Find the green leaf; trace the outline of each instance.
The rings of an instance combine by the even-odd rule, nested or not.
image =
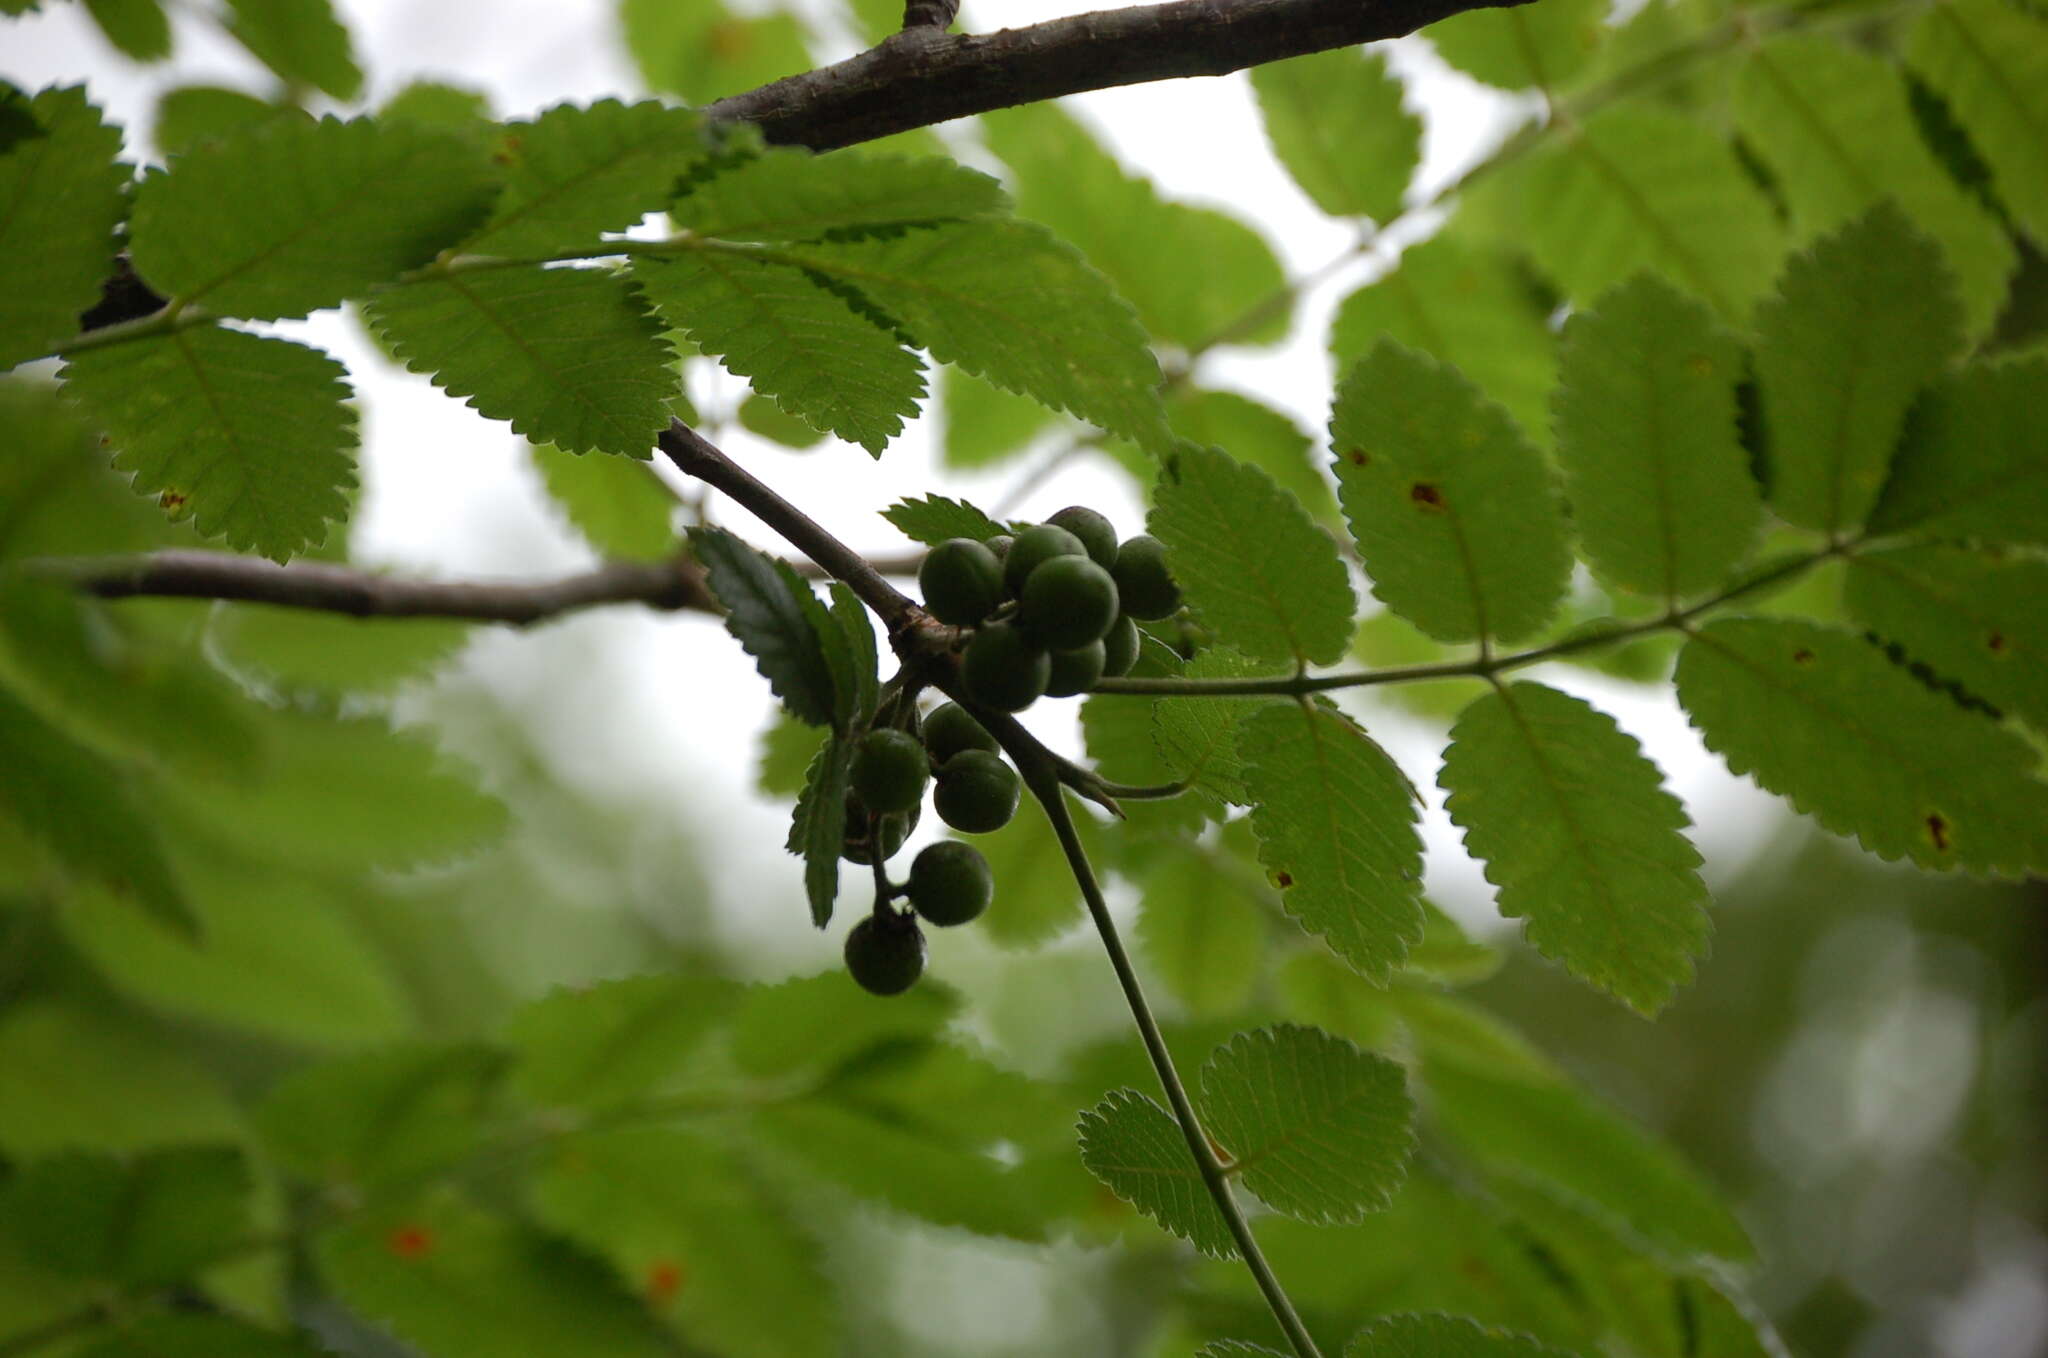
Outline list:
[[[786,562],[770,557],[723,529],[697,528],[690,531],[690,544],[706,568],[710,588],[727,609],[726,629],[755,658],[759,671],[790,713],[815,726],[834,725],[839,704],[833,669],[827,653],[828,640],[844,643],[839,628],[809,586]]]
[[[1290,417],[1268,405],[1233,392],[1192,388],[1184,385],[1168,398],[1168,416],[1175,432],[1190,443],[1221,447],[1240,461],[1257,466],[1269,473],[1283,490],[1297,498],[1316,520],[1336,523],[1336,503],[1307,437]]]
[[[355,481],[350,453],[356,442],[355,416],[343,367],[322,353],[295,343],[207,325],[86,351],[69,360],[62,373],[68,393],[118,449],[116,464],[134,474],[134,490],[155,496],[174,519],[191,518],[199,532],[280,561],[325,538],[327,521],[343,519]]]
[[[188,86],[167,91],[159,99],[151,134],[160,152],[167,158],[182,156],[200,143],[224,137],[262,123],[281,118],[305,120],[307,115],[293,105],[275,103],[238,90],[213,86]]]
[[[1039,402],[1010,392],[949,365],[941,370],[938,386],[939,404],[943,410],[942,456],[945,466],[958,469],[977,469],[994,465],[1024,451],[1057,417]]]
[[[367,307],[372,325],[411,371],[431,374],[434,384],[491,418],[509,420],[515,432],[575,454],[598,450],[644,459],[670,417],[665,403],[679,388],[658,323],[641,307],[626,279],[599,269],[496,268],[444,274],[382,293]]]
[[[821,1358],[838,1352],[836,1298],[822,1270],[821,1250],[765,1189],[744,1161],[713,1141],[676,1129],[643,1127],[581,1133],[565,1139],[536,1177],[530,1194],[540,1220],[611,1264],[622,1284],[689,1342],[740,1358]]]
[[[1924,10],[1904,43],[1906,59],[1916,74],[1941,95],[1970,135],[1971,145],[1990,165],[2001,199],[2037,243],[2048,244],[2048,30],[2039,14],[2002,0],[1953,0]]]
[[[1220,1258],[1235,1257],[1237,1251],[1221,1213],[1206,1190],[1179,1126],[1165,1110],[1136,1090],[1117,1089],[1081,1115],[1078,1127],[1082,1159],[1087,1168],[1117,1195],[1170,1232],[1189,1241],[1204,1254]]]
[[[458,136],[413,123],[276,117],[188,148],[167,170],[146,175],[136,190],[132,253],[136,269],[157,291],[225,315],[261,319],[302,316],[345,300],[425,264],[465,235],[487,212],[494,187],[487,162],[477,148]]]
[[[159,0],[85,0],[85,7],[106,40],[126,56],[141,63],[167,58],[172,52],[172,35],[169,21]]]
[[[1929,151],[1914,121],[1899,68],[1889,60],[1835,41],[1799,34],[1782,34],[1752,47],[1736,89],[1735,114],[1739,132],[1769,169],[1790,210],[1794,231],[1808,239],[1835,228],[1887,198],[1895,200],[1917,227],[1939,240],[1961,288],[1966,332],[1977,336],[1989,327],[2003,300],[2016,255],[2007,233],[1953,179]]]
[[[1428,26],[1426,34],[1446,63],[1486,83],[1509,91],[1531,87],[1552,91],[1565,82],[1595,53],[1605,35],[1606,5],[1597,0],[1568,0],[1564,4],[1464,13]]]
[[[880,1006],[839,967],[818,974],[746,990],[732,1019],[730,1045],[733,1062],[746,1074],[761,1079],[813,1076],[853,1064],[879,1050],[930,1043],[959,1009],[958,1001],[942,987],[920,986]]]
[[[793,809],[792,824],[785,848],[803,858],[806,893],[813,924],[821,930],[830,921],[838,887],[840,853],[844,841],[850,769],[856,745],[834,733],[818,751],[808,770],[805,785]]]
[[[1364,216],[1385,224],[1400,213],[1403,193],[1420,160],[1421,120],[1402,107],[1402,83],[1387,71],[1383,56],[1347,47],[1253,67],[1251,77],[1268,140],[1282,165],[1322,211],[1332,216]]]
[[[1547,307],[1533,280],[1506,250],[1446,231],[1404,251],[1395,267],[1344,299],[1331,322],[1329,347],[1340,373],[1386,338],[1429,354],[1466,375],[1491,398],[1501,403],[1532,438],[1548,438],[1550,393],[1555,379],[1557,341],[1547,324]]]
[[[803,791],[810,765],[823,745],[820,730],[779,711],[762,733],[760,741],[760,762],[756,780],[757,790],[764,796],[775,798],[794,798]]]
[[[672,223],[697,235],[739,241],[788,241],[816,239],[834,233],[864,233],[1006,214],[1009,198],[995,179],[944,159],[872,155],[847,150],[819,158],[796,148],[770,148],[694,184],[669,207]]]
[[[1147,527],[1165,545],[1172,574],[1198,617],[1250,657],[1327,665],[1343,655],[1357,601],[1334,543],[1266,471],[1237,461],[1220,449],[1183,445],[1162,466]]]
[[[121,148],[121,129],[106,124],[81,87],[42,90],[25,107],[35,129],[0,152],[0,371],[48,352],[78,332],[80,314],[93,305],[113,264],[115,228],[123,216],[128,169],[116,162]]]
[[[625,458],[568,454],[551,445],[529,444],[529,454],[552,501],[593,548],[607,558],[651,561],[671,557],[679,545],[674,523],[677,501],[648,463]]]
[[[559,989],[520,1008],[507,1023],[503,1039],[516,1055],[510,1086],[521,1098],[541,1107],[566,1107],[598,1112],[666,1093],[690,1071],[708,1034],[731,1015],[742,994],[737,986],[721,978],[682,972],[610,980],[587,988]]]
[[[807,451],[816,448],[827,435],[803,420],[786,412],[772,399],[750,391],[740,402],[735,415],[738,425],[754,435],[792,450]]]
[[[1844,590],[1846,612],[1887,644],[1901,647],[1906,658],[1929,665],[1940,679],[1959,683],[1964,691],[2032,724],[2038,730],[2048,730],[2048,561],[1987,553],[1945,544],[1921,544],[1886,550],[1863,551],[1850,556]]]
[[[257,1123],[267,1151],[284,1168],[311,1182],[360,1188],[402,1183],[452,1167],[476,1151],[484,1135],[484,1116],[504,1056],[481,1044],[411,1041],[303,1068],[274,1084],[257,1110]]]
[[[1489,1328],[1465,1317],[1437,1314],[1400,1314],[1381,1317],[1354,1335],[1344,1350],[1344,1358],[1570,1358],[1559,1350],[1548,1347],[1527,1336]]]
[[[1695,633],[1680,655],[1676,675],[1679,698],[1707,745],[1741,773],[1885,859],[1908,857],[1923,867],[2009,876],[2048,865],[2048,787],[2033,774],[2039,756],[2018,737],[1932,691],[1856,636],[1796,620],[1726,618]]]
[[[1157,363],[1127,306],[1072,248],[1030,222],[978,221],[938,226],[893,236],[786,246],[767,255],[850,287],[889,314],[934,357],[1156,450],[1166,443]]]
[[[1606,295],[1593,311],[1576,314],[1565,327],[1555,408],[1558,458],[1582,551],[1602,581],[1640,593],[1659,596],[1671,604],[1719,585],[1748,552],[1759,532],[1760,497],[1737,433],[1736,385],[1743,377],[1744,354],[1734,337],[1717,327],[1710,313],[1652,276],[1643,276]]]
[[[1419,892],[1421,853],[1415,790],[1395,763],[1348,718],[1326,706],[1266,706],[1243,722],[1238,737],[1261,862],[1280,889],[1283,908],[1364,976],[1383,984],[1424,931]]]
[[[231,17],[227,25],[228,32],[289,85],[310,85],[342,103],[357,98],[364,76],[353,60],[348,32],[335,16],[329,0],[226,0]]]
[[[1201,1073],[1201,1108],[1209,1131],[1230,1153],[1232,1174],[1269,1206],[1299,1220],[1329,1225],[1355,1221],[1387,1205],[1404,1177],[1413,1143],[1414,1106],[1406,1092],[1402,1066],[1317,1029],[1289,1024],[1239,1034],[1212,1054]]]
[[[1191,787],[1233,804],[1246,805],[1251,799],[1245,788],[1243,763],[1236,744],[1239,725],[1256,709],[1273,704],[1272,697],[1231,698],[1204,696],[1196,698],[1166,698],[1154,704],[1154,732],[1157,746],[1174,778],[1188,782]],[[1271,676],[1271,665],[1249,660],[1229,647],[1214,647],[1198,655],[1184,670],[1186,677],[1199,679]]]
[[[1164,200],[1149,181],[1129,175],[1080,123],[1052,103],[1039,103],[982,115],[981,124],[989,146],[1014,172],[1019,214],[1044,224],[1080,249],[1133,305],[1147,331],[1158,338],[1191,350],[1217,340],[1228,329],[1234,342],[1273,342],[1285,334],[1284,312],[1247,332],[1237,328],[1247,313],[1287,291],[1286,277],[1270,246],[1254,228],[1224,212]],[[1200,261],[1200,286],[1190,286],[1189,261]]]
[[[629,104],[605,98],[585,107],[557,104],[533,120],[506,123],[492,154],[505,183],[487,222],[462,245],[465,253],[517,257],[542,256],[594,243],[601,233],[623,231],[665,204],[682,174],[711,152],[698,114],[650,100]]]
[[[489,95],[468,87],[434,80],[412,80],[386,99],[379,111],[379,117],[391,121],[406,120],[446,129],[482,139],[495,134],[498,129],[490,124],[492,115]]]
[[[1264,970],[1266,928],[1252,884],[1221,870],[1210,855],[1180,847],[1144,878],[1137,933],[1145,956],[1165,982],[1170,993],[1196,1015],[1222,1017],[1238,1013],[1246,1006]]]
[[[1274,1350],[1248,1341],[1232,1340],[1220,1340],[1206,1344],[1196,1352],[1195,1358],[1286,1358]]]
[[[11,1157],[36,1157],[91,1148],[123,1153],[143,1148],[241,1137],[244,1127],[241,1113],[220,1080],[201,1065],[190,1042],[173,1038],[162,1023],[129,1015],[103,1002],[29,997],[16,1000],[0,1017],[0,1069],[6,1072],[7,1099],[0,1100],[0,1144]]]
[[[1006,533],[1008,529],[968,502],[935,495],[903,499],[882,512],[882,516],[912,540],[930,547],[953,537],[964,537],[980,540]]]
[[[1778,295],[1759,309],[1756,367],[1768,453],[1768,490],[1775,508],[1788,522],[1834,534],[1863,523],[1878,498],[1906,412],[1918,390],[1942,371],[1962,347],[1961,313],[1938,247],[1887,203],[1792,258]],[[1896,286],[1902,269],[1919,282],[1909,290]]]
[[[756,18],[737,18],[718,0],[695,0],[682,6],[670,0],[624,0],[619,7],[625,45],[650,91],[677,95],[696,107],[810,68],[813,63],[805,45],[802,26],[793,14],[775,13]]]
[[[121,1330],[77,1351],[79,1358],[319,1358],[322,1351],[298,1335],[266,1329],[226,1315],[165,1313],[144,1315],[123,1323]]]
[[[2048,401],[2048,355],[2000,364],[1973,364],[1934,383],[1912,411],[1889,478],[1870,520],[1871,531],[1885,533],[1908,531],[1923,537],[1957,537],[1986,542],[2048,544],[2048,460],[2040,456],[2040,412]]]
[[[1655,1014],[1692,976],[1695,959],[1705,955],[1710,931],[1707,890],[1696,872],[1701,858],[1681,832],[1689,821],[1680,803],[1664,789],[1660,772],[1611,718],[1577,698],[1526,681],[1494,690],[1469,706],[1453,731],[1438,782],[1450,795],[1445,807],[1497,888],[1501,914],[1526,920],[1529,939],[1541,952],[1645,1014]]]
[[[1454,369],[1386,340],[1344,376],[1332,407],[1331,434],[1340,501],[1378,598],[1438,641],[1526,637],[1550,619],[1568,584],[1572,563],[1565,541],[1564,515],[1548,465],[1503,412]]]
[[[832,664],[835,688],[835,717],[839,728],[850,732],[865,728],[873,717],[880,695],[877,640],[868,612],[855,593],[843,582],[833,581],[828,587],[830,613],[836,623],[841,643],[827,647],[827,658]]]
[[[641,258],[634,263],[633,276],[657,308],[701,349],[793,415],[878,455],[915,412],[925,391],[922,362],[889,331],[803,271],[737,250],[710,248],[659,258]]]
[[[991,943],[1010,948],[1032,947],[1044,943],[1078,922],[1084,914],[1084,901],[1058,841],[1046,817],[1027,804],[1002,830],[967,838],[988,860],[997,886],[997,898],[976,926]],[[1077,813],[1073,818],[1081,844],[1092,861],[1102,857],[1102,833],[1091,816]]]
[[[51,1270],[134,1285],[162,1285],[185,1278],[242,1242],[248,1228],[249,1172],[240,1152],[232,1147],[192,1146],[152,1151],[125,1163],[108,1155],[74,1152],[20,1166],[0,1188],[0,1229]]]

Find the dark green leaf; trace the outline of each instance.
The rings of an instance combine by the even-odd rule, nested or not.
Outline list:
[[[879,681],[877,641],[868,612],[849,586],[837,580],[828,585],[831,615],[838,626],[839,643],[827,646],[827,657],[833,668],[835,689],[835,718],[840,729],[854,731],[866,728],[874,714],[879,698]]]
[[[1120,1197],[1172,1233],[1190,1241],[1200,1252],[1219,1258],[1234,1257],[1237,1252],[1222,1215],[1207,1192],[1180,1128],[1165,1110],[1136,1090],[1118,1089],[1080,1116],[1079,1129],[1082,1160],[1090,1171]]]
[[[231,16],[227,30],[288,85],[310,85],[340,101],[352,101],[360,91],[364,76],[352,58],[349,34],[336,17],[329,0],[226,0]]]
[[[448,1168],[475,1151],[482,1138],[487,1102],[504,1059],[499,1052],[481,1045],[414,1041],[322,1063],[298,1071],[271,1087],[255,1117],[267,1151],[282,1166],[309,1181],[361,1187],[396,1182]]]
[[[188,86],[168,91],[159,99],[152,133],[159,151],[167,158],[183,156],[201,143],[217,139],[274,119],[307,120],[303,112],[292,105],[275,103],[238,90],[212,86]]]
[[[1991,166],[1999,196],[2037,243],[2048,243],[2048,88],[2048,30],[2040,14],[2002,0],[1957,0],[1924,10],[1905,43],[1906,57],[1915,72],[1940,94],[1969,133],[1972,146]]]
[[[931,495],[901,500],[882,512],[883,517],[914,541],[931,546],[955,537],[965,537],[981,540],[1007,532],[1005,527],[971,504],[941,496]]]
[[[2048,563],[2036,558],[1997,555],[1942,543],[1860,552],[1849,558],[1844,600],[1848,613],[1886,644],[1899,646],[1908,660],[1930,665],[1937,680],[1959,682],[1964,692],[2048,731]]]
[[[844,644],[838,626],[808,585],[786,562],[770,557],[725,530],[698,527],[690,532],[690,543],[707,570],[709,587],[727,609],[726,628],[756,660],[758,669],[790,712],[813,725],[834,725],[838,703],[834,674],[827,652],[827,637]]]
[[[247,1230],[250,1176],[240,1151],[232,1147],[192,1146],[156,1150],[124,1163],[108,1155],[77,1152],[40,1160],[21,1168],[0,1187],[0,1228],[51,1270],[118,1283],[160,1286],[186,1277],[240,1243]]]
[[[623,231],[666,203],[678,178],[710,150],[699,116],[652,100],[629,105],[608,98],[584,107],[557,104],[532,121],[507,123],[493,153],[505,183],[487,222],[462,245],[466,253],[532,258],[594,243],[601,233]]]
[[[77,1351],[79,1358],[318,1358],[323,1351],[299,1335],[261,1328],[249,1322],[224,1315],[166,1313],[147,1315],[125,1323],[120,1331]]]
[[[552,500],[589,544],[608,559],[657,560],[673,555],[679,544],[674,522],[678,502],[649,463],[627,458],[570,454],[548,444],[529,445],[530,455]]]
[[[1436,1314],[1400,1314],[1379,1318],[1351,1338],[1344,1351],[1344,1358],[1569,1358],[1569,1356],[1525,1336],[1485,1327],[1465,1317]]]
[[[822,929],[830,921],[838,887],[840,854],[844,839],[849,778],[855,743],[834,733],[818,751],[808,770],[805,785],[794,807],[786,848],[803,858],[806,893],[813,924]]]
[[[701,236],[743,241],[790,241],[815,239],[831,233],[869,232],[1005,214],[1009,200],[996,179],[943,159],[868,155],[851,150],[820,158],[794,148],[771,148],[694,185],[669,208],[673,224]]]
[[[79,315],[95,302],[113,264],[115,228],[123,214],[128,169],[115,161],[121,149],[121,130],[105,123],[82,88],[45,89],[25,105],[36,132],[0,149],[0,371],[46,353],[79,330]]]
[[[1873,532],[1910,532],[1923,537],[1957,537],[1989,542],[2048,544],[2048,459],[2041,456],[2040,413],[2048,399],[2048,357],[2034,357],[2002,364],[1974,364],[1934,383],[1911,414],[1892,471],[1869,524]]]
[[[7,1072],[7,1098],[0,1101],[0,1144],[11,1157],[37,1157],[92,1148],[123,1153],[147,1147],[238,1139],[246,1130],[242,1112],[218,1077],[203,1069],[190,1043],[172,1036],[168,1026],[98,1001],[27,997],[14,1002],[0,1018],[0,1069]]]
[[[587,988],[557,990],[520,1008],[506,1026],[505,1039],[517,1058],[510,1076],[513,1090],[534,1105],[599,1110],[623,1106],[671,1091],[700,1059],[700,1047],[713,1028],[728,1019],[740,999],[740,988],[721,978],[682,972],[609,980]]]
[[[150,62],[168,57],[172,50],[172,35],[169,21],[159,0],[85,0],[85,7],[108,42],[125,55],[137,61]]]
[[[1269,142],[1281,163],[1322,211],[1333,216],[1365,216],[1384,224],[1399,214],[1404,190],[1420,159],[1421,120],[1402,107],[1402,83],[1388,72],[1382,56],[1350,47],[1253,67],[1251,77]]]

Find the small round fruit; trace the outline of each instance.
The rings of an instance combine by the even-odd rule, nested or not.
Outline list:
[[[847,935],[844,953],[846,965],[853,980],[865,990],[879,996],[900,994],[917,981],[923,971],[926,951],[924,938],[914,916],[891,910],[861,919]]]
[[[977,630],[962,656],[962,675],[968,691],[974,701],[999,712],[1022,711],[1043,694],[1050,676],[1051,660],[1044,649],[1027,640],[1014,625],[1000,622],[985,625]]]
[[[1073,696],[1087,691],[1103,676],[1106,656],[1104,641],[1097,641],[1078,649],[1051,652],[1051,672],[1045,696],[1054,697]]]
[[[942,840],[927,846],[911,861],[906,892],[911,905],[926,922],[943,927],[964,924],[983,914],[993,897],[993,874],[984,856],[972,846],[957,840]]]
[[[1112,569],[1119,553],[1119,542],[1114,526],[1107,517],[1092,509],[1077,505],[1067,507],[1050,516],[1045,522],[1064,528],[1080,540],[1091,558],[1106,570]]]
[[[1137,620],[1155,620],[1169,617],[1181,607],[1181,595],[1166,566],[1163,544],[1149,535],[1140,534],[1127,540],[1121,545],[1113,573],[1124,611]]]
[[[1053,524],[1039,524],[1018,534],[1003,561],[1003,578],[1005,587],[1012,596],[1020,595],[1026,581],[1039,565],[1055,557],[1066,555],[1086,557],[1088,552],[1081,540],[1065,529]]]
[[[869,837],[869,811],[857,798],[848,798],[843,834],[841,856],[848,862],[864,866],[871,864],[873,846]],[[893,858],[921,819],[922,807],[920,802],[907,812],[884,815],[877,826],[883,862]]]
[[[1129,673],[1136,662],[1140,647],[1140,637],[1136,625],[1127,614],[1120,614],[1104,639],[1105,656],[1103,677],[1121,677]]]
[[[984,543],[966,538],[952,538],[931,548],[919,568],[918,582],[927,610],[941,622],[956,626],[974,626],[999,605],[1003,592],[1003,564]]]
[[[1026,580],[1019,604],[1017,623],[1030,640],[1050,650],[1074,650],[1104,638],[1119,612],[1119,592],[1109,572],[1084,556],[1059,556],[1042,563]]]
[[[992,536],[983,540],[983,544],[1001,561],[1006,560],[1009,551],[1014,542],[1014,536],[1005,533]]]
[[[859,743],[851,765],[850,782],[854,794],[871,810],[887,814],[907,811],[922,801],[931,765],[922,743],[907,732],[891,728],[868,730]]]
[[[932,764],[940,765],[962,750],[977,749],[995,753],[1000,749],[998,743],[965,708],[949,701],[936,708],[923,719],[922,736]]]
[[[966,833],[989,833],[1008,823],[1019,805],[1022,789],[1020,776],[998,756],[984,751],[968,750],[955,755],[939,769],[933,797],[934,808],[948,826]]]

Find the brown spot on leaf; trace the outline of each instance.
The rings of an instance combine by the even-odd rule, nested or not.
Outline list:
[[[1792,662],[1798,665],[1808,665],[1815,659],[1813,652],[1805,648],[1799,648],[1792,653]]]
[[[189,497],[182,492],[167,489],[159,494],[159,504],[162,509],[168,512],[173,512],[182,508],[189,502]]]
[[[1428,510],[1441,511],[1444,507],[1444,499],[1440,488],[1432,483],[1424,482],[1417,482],[1410,488],[1410,500]]]
[[[1276,870],[1272,875],[1272,879],[1275,885],[1283,890],[1292,886],[1295,882],[1290,873],[1284,870]]]
[[[731,60],[744,56],[752,45],[752,36],[745,23],[729,20],[712,26],[707,35],[707,44],[716,58],[723,60]]]
[[[1931,843],[1938,852],[1947,852],[1950,848],[1949,822],[1937,811],[1926,815],[1925,822]]]
[[[385,1241],[386,1248],[393,1255],[402,1259],[418,1259],[430,1253],[435,1246],[435,1238],[431,1229],[416,1223],[405,1223],[393,1228],[388,1234]]]
[[[674,1297],[681,1288],[685,1279],[685,1273],[681,1265],[672,1259],[656,1259],[647,1269],[645,1281],[645,1292],[651,1302],[662,1303]]]
[[[1369,465],[1370,460],[1368,455],[1363,449],[1353,448],[1346,451],[1345,456],[1348,461],[1354,465],[1362,467]]]
[[[2007,642],[2002,633],[1994,631],[1987,637],[1987,647],[1995,654],[2003,654],[2007,648]]]

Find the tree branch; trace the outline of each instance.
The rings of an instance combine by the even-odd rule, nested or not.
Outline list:
[[[983,112],[1096,89],[1185,77],[1222,75],[1263,63],[1405,35],[1431,23],[1465,11],[1521,5],[1532,0],[1177,0],[1167,4],[1092,12],[991,34],[950,34],[931,26],[911,27],[855,57],[711,103],[705,111],[716,120],[754,123],[772,142],[828,150]]]

